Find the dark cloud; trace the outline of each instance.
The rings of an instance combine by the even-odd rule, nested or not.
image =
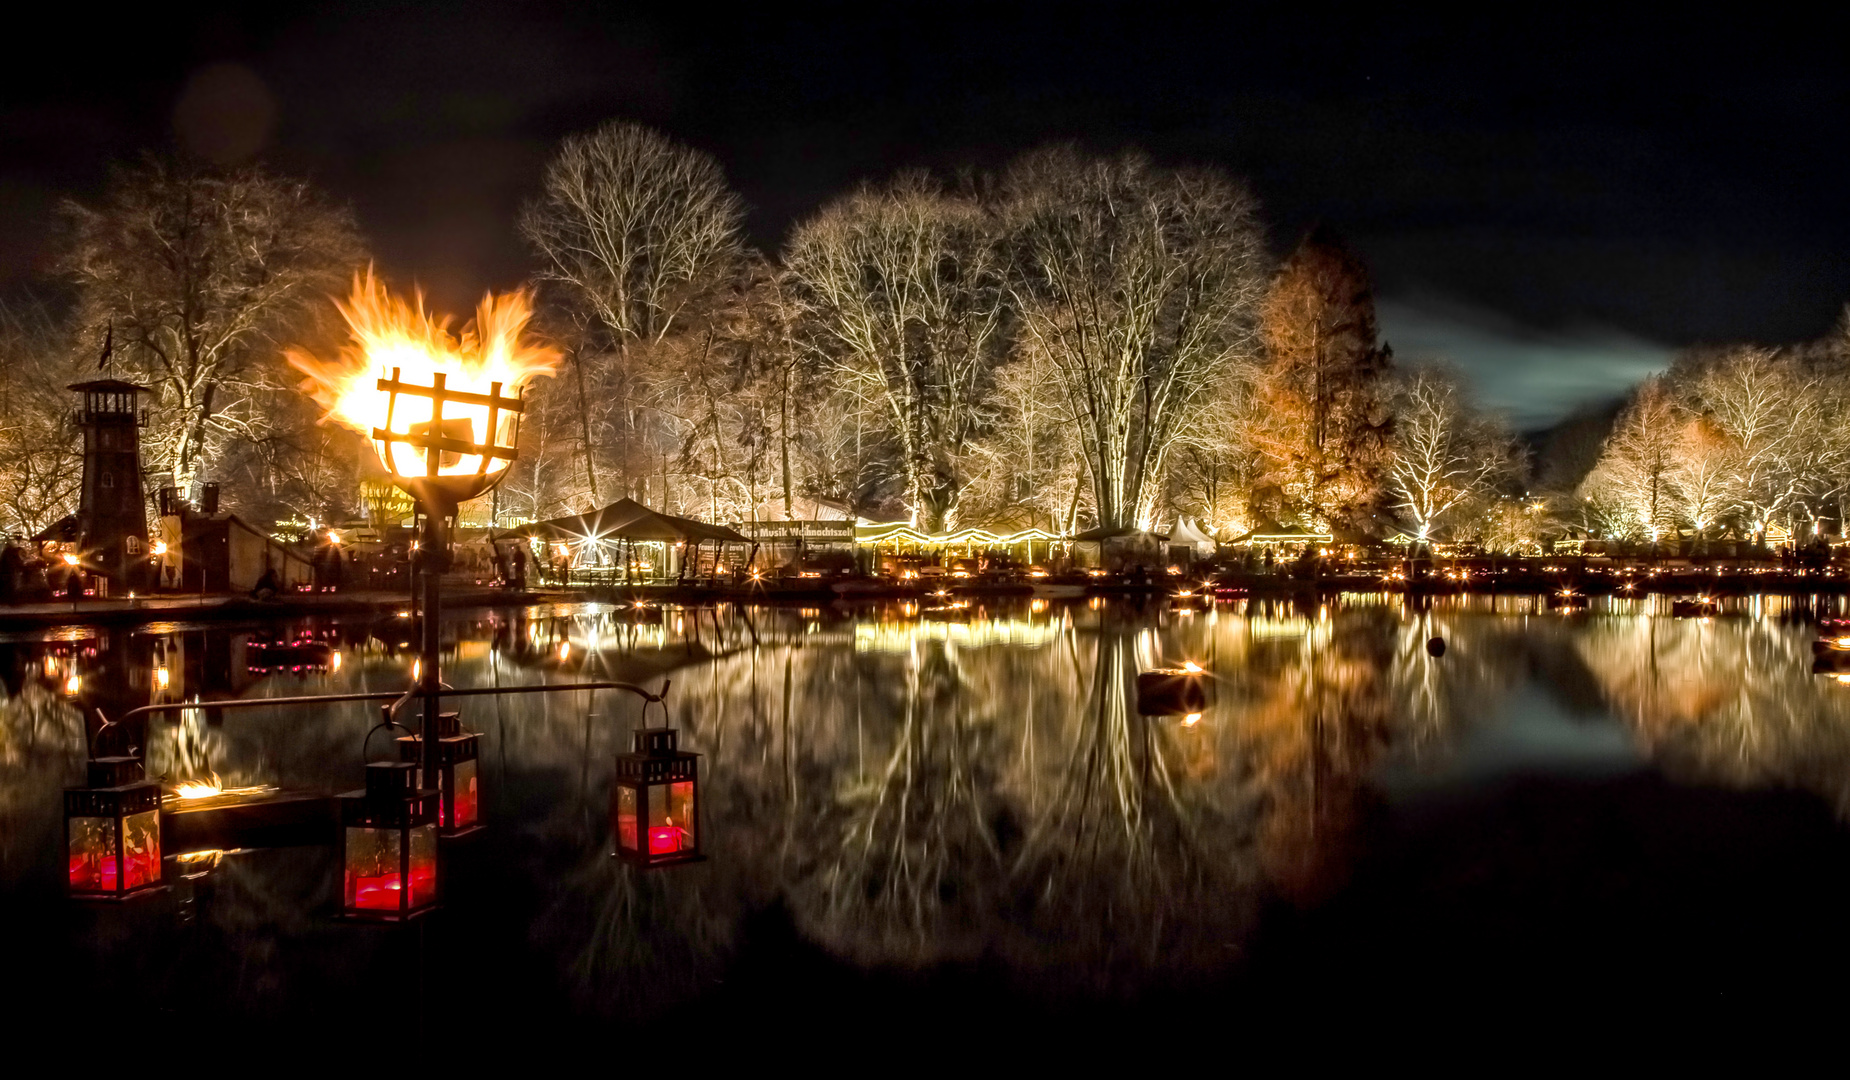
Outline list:
[[[1673,349],[1608,327],[1585,325],[1567,330],[1546,332],[1522,325],[1500,313],[1456,300],[1430,296],[1384,299],[1377,305],[1381,330],[1401,361],[1439,360],[1454,365],[1469,377],[1481,404],[1501,410],[1520,431],[1546,428],[1578,409],[1620,398],[1642,379],[1669,366]]]

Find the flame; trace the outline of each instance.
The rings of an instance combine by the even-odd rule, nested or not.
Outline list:
[[[515,396],[531,378],[550,375],[559,361],[558,351],[520,339],[532,315],[531,297],[526,291],[484,296],[474,319],[457,338],[448,332],[448,319],[437,320],[425,311],[421,294],[411,303],[390,295],[370,270],[355,277],[351,298],[336,304],[352,331],[353,340],[332,363],[295,350],[287,351],[288,363],[308,376],[302,386],[327,410],[326,416],[370,437],[375,428],[386,428],[389,395],[379,391],[377,383],[397,369],[403,382],[429,387],[435,374],[443,373],[449,390],[486,395],[497,382],[504,396]],[[443,433],[460,439],[467,433],[468,442],[513,446],[517,416],[499,412],[494,433],[487,431],[488,409],[485,405],[447,403],[442,414]],[[392,407],[389,430],[396,435],[427,431],[432,421],[431,400],[399,393]],[[420,449],[391,442],[389,464],[398,475],[428,476],[427,463]],[[480,455],[444,453],[439,456],[438,475],[469,475],[482,470]],[[486,470],[492,474],[508,467],[505,459],[491,459]]]
[[[220,779],[216,773],[212,773],[210,780],[193,780],[183,781],[176,785],[174,791],[178,798],[188,800],[208,798],[222,794],[224,790]]]

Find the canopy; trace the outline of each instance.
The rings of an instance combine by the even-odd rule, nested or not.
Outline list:
[[[1211,552],[1216,544],[1210,533],[1187,518],[1179,516],[1171,532],[1170,539],[1171,544],[1186,544],[1199,550]]]
[[[525,537],[568,543],[607,540],[686,542],[695,543],[713,541],[748,543],[748,539],[732,529],[654,511],[627,497],[597,510],[527,524],[494,534],[496,540]]]

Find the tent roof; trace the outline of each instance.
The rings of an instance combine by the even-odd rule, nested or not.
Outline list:
[[[1171,531],[1171,542],[1195,545],[1214,543],[1212,535],[1187,518],[1179,517]]]
[[[494,534],[495,540],[525,536],[570,543],[588,540],[672,541],[703,542],[707,541],[750,542],[732,529],[654,511],[631,499],[625,498],[599,509],[528,524]]]

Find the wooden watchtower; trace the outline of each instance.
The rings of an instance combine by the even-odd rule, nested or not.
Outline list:
[[[137,399],[147,388],[120,380],[97,380],[73,384],[67,388],[83,396],[78,419],[84,434],[84,464],[78,519],[84,563],[124,587],[134,587],[145,570],[148,547],[147,519],[139,455],[139,432],[142,422]]]

